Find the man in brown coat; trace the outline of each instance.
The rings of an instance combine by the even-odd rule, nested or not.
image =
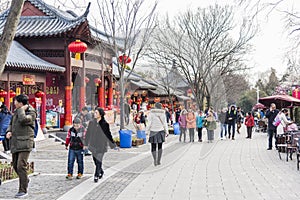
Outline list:
[[[35,120],[37,115],[35,110],[32,106],[28,104],[28,96],[22,94],[15,97],[14,106],[15,104],[16,109],[13,116],[10,124],[7,130],[7,138],[11,139],[11,147],[12,159],[13,167],[19,177],[19,190],[15,197],[16,198],[22,198],[27,196],[27,190],[29,181],[26,168],[27,168],[27,164],[29,156],[33,146],[34,140],[34,132]]]

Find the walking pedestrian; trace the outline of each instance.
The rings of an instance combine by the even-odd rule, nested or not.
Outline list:
[[[205,121],[205,126],[207,130],[207,135],[208,143],[211,142],[213,142],[214,138],[214,131],[216,128],[216,121],[214,115],[214,114],[212,111],[208,111],[206,120]]]
[[[277,127],[277,131],[276,134],[279,135],[277,134],[282,134],[286,131],[287,131],[288,124],[289,125],[290,125],[294,122],[290,120],[289,121],[287,114],[288,116],[288,110],[285,108],[280,111],[278,115],[279,115],[280,123]]]
[[[193,110],[189,109],[187,114],[186,119],[187,124],[186,126],[189,131],[189,134],[190,142],[194,142],[194,135],[195,135],[194,131],[196,127],[196,121],[195,112],[194,114]]]
[[[226,117],[228,125],[228,135],[230,140],[231,134],[231,129],[232,131],[232,140],[235,140],[235,126],[237,118],[237,113],[235,107],[236,106],[231,106],[229,111],[227,112]]]
[[[196,124],[198,135],[198,142],[202,142],[202,134],[203,124],[205,117],[203,114],[204,113],[200,110],[196,118]]]
[[[226,116],[227,110],[228,109],[224,108],[220,111],[222,112],[219,114],[220,127],[221,131],[220,132],[220,136],[221,140],[225,138],[226,138],[227,134],[227,121]]]
[[[128,103],[124,103],[124,110],[125,124],[128,125],[129,123],[130,116],[131,110],[130,105]]]
[[[186,128],[187,130],[186,126],[187,124],[186,120],[186,116],[187,112],[186,109],[183,109],[180,114],[179,119],[178,117],[178,122],[180,126],[180,133],[179,142],[181,142],[182,136],[182,134],[184,138],[184,142],[186,142]]]
[[[242,111],[240,107],[237,107],[237,133],[240,134],[240,129],[243,123],[244,116],[244,112]]]
[[[95,165],[94,182],[98,182],[98,179],[102,179],[104,172],[102,168],[102,164],[104,155],[107,151],[107,145],[116,150],[118,150],[112,136],[109,125],[105,119],[104,117],[105,113],[103,109],[101,108],[96,108],[94,114],[94,118],[89,124],[87,129],[86,136],[85,141],[84,139],[85,148],[88,147],[88,148],[92,153],[93,160]]]
[[[82,126],[85,128],[87,128],[89,123],[92,119],[92,115],[89,111],[87,107],[85,107],[87,106],[83,107],[81,111],[75,118],[77,118],[81,119]],[[90,153],[89,149],[84,149],[84,153],[86,157],[87,156],[91,155],[91,151]]]
[[[4,148],[4,152],[8,154],[10,153],[10,139],[6,138],[6,132],[11,120],[12,116],[10,112],[4,104],[3,103],[0,107],[0,140],[2,140],[3,148]]]
[[[255,124],[254,119],[254,118],[251,113],[252,112],[248,112],[246,117],[245,120],[245,124],[247,128],[247,137],[245,138],[250,139],[252,138],[252,130]]]
[[[73,171],[75,159],[77,161],[78,167],[77,179],[81,179],[83,174],[84,169],[83,156],[84,152],[83,147],[83,143],[86,130],[85,129],[81,124],[81,120],[79,118],[75,118],[73,122],[73,127],[70,128],[68,132],[66,137],[65,146],[66,150],[70,150],[68,152],[68,165],[67,169],[68,173],[66,177],[66,179],[71,180],[73,179]]]
[[[11,138],[11,142],[12,164],[15,171],[19,177],[19,188],[18,192],[15,196],[15,198],[23,198],[28,196],[27,189],[28,191],[28,185],[29,179],[27,173],[27,164],[30,153],[33,147],[34,139],[34,131],[35,121],[37,114],[35,110],[32,106],[28,104],[28,96],[24,94],[19,94],[21,95],[16,96],[14,102],[16,109],[13,116],[10,124],[8,128],[6,137],[9,139]]]
[[[276,105],[273,102],[270,106],[270,107],[266,112],[266,118],[268,118],[268,146],[267,150],[272,150],[272,144],[273,136],[276,137],[277,127],[273,125],[273,122],[275,118],[279,112],[279,111],[280,110],[276,109]],[[275,139],[275,146],[277,149],[277,143]]]
[[[160,103],[155,103],[154,109],[151,109],[149,115],[149,120],[148,131],[150,132],[149,137],[149,143],[151,143],[151,151],[154,161],[154,166],[160,165],[161,163],[162,151],[162,146],[164,141],[165,143],[165,137],[167,137],[169,133],[168,130],[168,125],[166,121],[165,109],[162,109],[162,104]]]

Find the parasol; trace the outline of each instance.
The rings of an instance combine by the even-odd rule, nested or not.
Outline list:
[[[298,99],[288,95],[273,95],[275,96],[271,96],[260,98],[259,101],[261,103],[267,107],[269,107],[271,103],[275,103],[277,108],[279,109],[284,108],[296,106],[300,106],[300,99]]]

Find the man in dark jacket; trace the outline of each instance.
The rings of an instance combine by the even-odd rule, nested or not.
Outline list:
[[[10,124],[8,128],[6,137],[11,139],[11,145],[12,161],[13,167],[19,177],[19,190],[15,197],[18,198],[23,198],[27,196],[28,183],[29,181],[26,168],[27,168],[27,164],[30,153],[33,147],[34,139],[34,131],[35,121],[37,114],[35,110],[32,106],[28,104],[28,98],[25,94],[21,94],[15,97],[14,104],[16,108]]]
[[[268,118],[268,146],[267,150],[272,150],[272,144],[273,134],[276,138],[276,135],[277,127],[273,125],[273,122],[275,118],[279,112],[280,111],[276,109],[276,106],[273,102],[270,106],[270,107],[266,112],[266,118]],[[277,144],[275,139],[275,145],[277,148]]]
[[[232,140],[235,140],[234,135],[235,137],[235,126],[237,118],[237,112],[235,108],[235,106],[231,106],[230,110],[226,113],[226,119],[228,126],[228,136],[230,140],[231,134],[231,127],[232,129]]]

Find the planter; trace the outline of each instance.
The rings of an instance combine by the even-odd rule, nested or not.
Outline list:
[[[18,177],[16,173],[13,168],[12,163],[8,163],[6,162],[4,163],[0,162],[0,180],[1,182],[7,180],[13,179]],[[34,172],[34,162],[30,162],[32,163],[27,163],[27,173],[30,174]]]

